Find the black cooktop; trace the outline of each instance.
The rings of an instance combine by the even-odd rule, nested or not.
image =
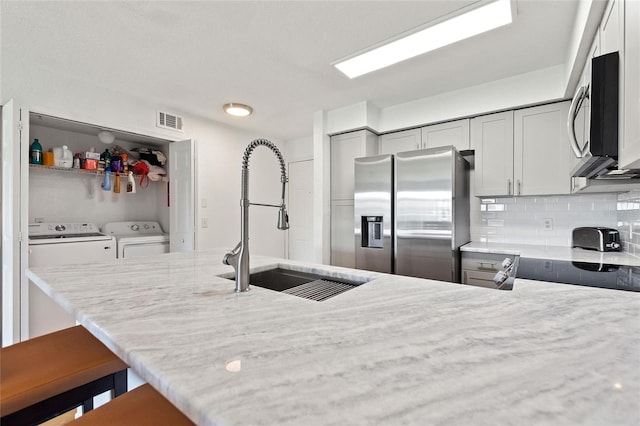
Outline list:
[[[640,266],[633,266],[601,263],[525,258],[521,256],[515,278],[519,278],[568,284],[611,289],[640,292]]]

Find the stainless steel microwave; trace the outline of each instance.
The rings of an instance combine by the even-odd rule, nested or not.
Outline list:
[[[614,52],[593,58],[591,65],[591,83],[578,88],[571,104],[568,117],[567,126],[572,150],[576,157],[580,159],[577,165],[572,172],[572,176],[591,178],[606,173],[617,165],[618,155],[618,111],[619,89],[619,57],[618,52]]]

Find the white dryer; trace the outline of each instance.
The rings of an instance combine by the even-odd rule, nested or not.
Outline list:
[[[117,258],[126,258],[144,256],[167,253],[169,252],[169,235],[163,232],[159,222],[135,222],[127,221],[125,222],[114,222],[105,224],[103,230],[105,234],[115,237],[117,244]]]

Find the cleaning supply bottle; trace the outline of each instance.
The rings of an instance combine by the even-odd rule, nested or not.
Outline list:
[[[105,171],[105,173],[103,181],[101,186],[104,191],[110,191],[111,189],[110,173],[109,171]]]
[[[30,149],[30,162],[31,164],[35,164],[42,165],[42,147],[38,139],[34,139],[34,141],[31,146]]]
[[[115,172],[114,191],[116,193],[120,193],[120,175],[118,171],[116,172]]]
[[[131,172],[130,170],[128,173],[128,179],[126,192],[129,193],[136,193],[135,179],[134,179],[132,170]]]
[[[104,168],[105,172],[107,172],[111,171],[111,155],[108,149],[104,149],[106,150],[101,154],[101,158],[104,162]]]

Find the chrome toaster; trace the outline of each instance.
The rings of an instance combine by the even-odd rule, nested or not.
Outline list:
[[[621,249],[619,231],[615,229],[600,227],[581,227],[573,229],[572,235],[572,247],[576,247],[580,248],[605,252],[606,251],[620,251]]]

